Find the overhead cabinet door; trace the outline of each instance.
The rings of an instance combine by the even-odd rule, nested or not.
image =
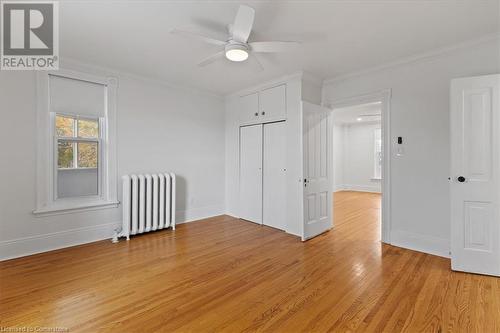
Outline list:
[[[240,197],[239,204],[240,218],[260,224],[262,223],[262,162],[263,152],[262,129],[262,125],[254,125],[240,128]]]
[[[239,119],[241,125],[261,124],[264,123],[278,121],[286,119],[286,85],[281,85],[270,88],[258,92],[239,97]]]
[[[252,94],[240,97],[239,104],[239,114],[240,122],[243,124],[251,123],[255,123],[259,122],[259,100],[258,93],[254,93]]]
[[[264,90],[260,92],[259,102],[260,110],[260,116],[264,122],[268,121],[272,121],[281,120],[286,118],[286,85],[281,85],[275,87]]]

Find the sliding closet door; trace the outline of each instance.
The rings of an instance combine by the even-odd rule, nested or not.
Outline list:
[[[240,218],[260,224],[262,224],[262,158],[263,156],[262,125],[240,127],[240,189],[239,212]]]
[[[264,124],[264,154],[263,191],[263,224],[276,228],[284,230],[286,227],[285,219],[286,177],[286,135],[285,131],[286,127],[285,122]]]

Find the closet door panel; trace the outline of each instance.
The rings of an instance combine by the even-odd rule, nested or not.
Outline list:
[[[279,229],[286,230],[286,219],[285,215],[286,203],[286,136],[285,130],[286,126],[285,122],[264,124],[264,159],[263,164],[264,168],[263,177],[263,224]]]
[[[260,224],[262,223],[262,182],[263,142],[262,125],[254,125],[240,128],[240,193],[239,204],[240,218]]]

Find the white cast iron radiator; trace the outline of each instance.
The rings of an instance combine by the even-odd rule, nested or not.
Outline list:
[[[161,173],[163,174],[127,175],[122,177],[123,185],[122,207],[123,209],[123,221],[121,233],[115,235],[112,241],[117,241],[117,237],[126,237],[128,241],[131,235],[139,234],[166,228],[171,227],[175,231],[175,209],[176,177],[174,173]]]

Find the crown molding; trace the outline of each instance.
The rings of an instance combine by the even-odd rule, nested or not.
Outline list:
[[[225,99],[223,95],[189,86],[177,84],[172,82],[155,78],[149,76],[132,73],[110,67],[106,67],[89,63],[85,63],[75,59],[67,57],[61,57],[60,61],[62,69],[68,68],[69,69],[76,69],[105,76],[118,77],[118,82],[120,77],[132,79],[150,83],[153,84],[167,87],[173,89],[195,94],[201,96],[215,98],[221,100]]]
[[[462,50],[496,41],[500,41],[500,32],[497,32],[480,37],[480,38],[445,47],[403,58],[377,66],[367,68],[357,71],[347,73],[332,77],[323,81],[323,86],[333,85],[339,82],[349,79],[362,76],[373,73],[410,64],[428,61],[447,56],[454,53]]]

